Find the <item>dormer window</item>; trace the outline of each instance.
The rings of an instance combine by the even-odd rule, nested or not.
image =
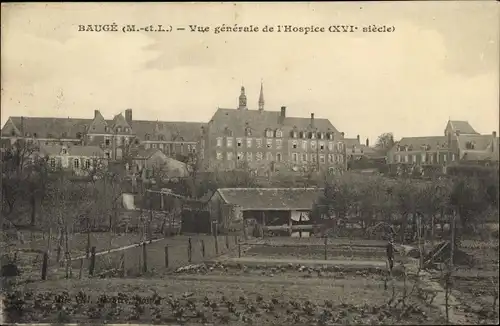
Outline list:
[[[413,146],[411,145],[409,145],[408,148],[409,151],[413,151]]]
[[[310,138],[312,139],[316,139],[316,133],[315,132],[311,132],[310,134]]]
[[[35,138],[37,138],[37,133],[34,133],[33,136]]]
[[[276,136],[277,138],[281,138],[282,136],[282,131],[278,129],[277,131],[276,129]]]
[[[14,130],[11,131],[11,136],[15,136],[16,134]]]
[[[51,133],[48,133],[47,135],[47,139],[48,137],[49,139],[54,137],[53,136]]]
[[[273,136],[273,131],[269,129],[266,129],[266,137],[268,138],[272,138]]]
[[[109,132],[109,128],[107,125],[105,128],[105,132]]]
[[[165,136],[163,135],[159,135],[158,138],[158,140],[163,141],[165,140]]]
[[[333,133],[329,133],[328,135],[328,139],[330,140],[334,140],[334,134]]]
[[[65,155],[67,154],[67,149],[65,148],[63,148],[61,152],[64,156]]]
[[[116,131],[119,132],[121,132],[121,127],[117,127]]]
[[[81,132],[77,132],[76,134],[76,138],[79,139],[83,138],[82,137],[82,133]]]
[[[150,135],[148,134],[146,134],[145,137],[146,140],[150,140]]]
[[[67,132],[63,132],[62,134],[62,138],[67,138]]]
[[[248,123],[246,123],[245,132],[245,136],[249,137],[252,136],[252,132],[250,127],[249,127]]]
[[[324,139],[324,133],[322,132],[319,133],[319,138],[322,139]]]
[[[25,132],[25,137],[30,137],[30,133],[28,131],[26,134]]]

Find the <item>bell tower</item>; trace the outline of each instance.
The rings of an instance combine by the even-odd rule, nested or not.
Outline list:
[[[259,98],[258,105],[259,111],[263,111],[264,109],[264,103],[265,105],[263,90],[263,83],[261,80],[261,85]]]
[[[241,93],[239,97],[239,104],[238,109],[241,110],[247,110],[247,98],[245,94],[245,89],[242,85],[241,89]]]

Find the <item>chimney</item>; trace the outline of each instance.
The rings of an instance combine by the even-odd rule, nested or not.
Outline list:
[[[98,116],[99,112],[99,110],[94,110],[94,119]]]
[[[360,135],[357,135],[357,142],[360,143]]]
[[[129,122],[129,125],[132,121],[132,109],[126,109],[125,114],[125,118],[128,124]]]
[[[314,125],[314,113],[311,113],[311,122],[310,123],[313,128]]]
[[[369,140],[367,137],[366,142],[366,147],[369,147]]]
[[[342,140],[344,138],[345,134],[344,132],[341,132]]]
[[[281,112],[279,118],[279,123],[282,124],[283,124],[284,120],[286,116],[286,106],[282,106],[281,108]]]

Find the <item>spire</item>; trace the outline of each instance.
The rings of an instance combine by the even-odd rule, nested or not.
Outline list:
[[[247,108],[247,98],[245,94],[245,89],[242,85],[241,89],[241,93],[239,97],[239,105],[238,109],[241,110],[246,110]]]
[[[258,103],[259,111],[263,111],[264,109],[264,103],[265,105],[263,90],[263,83],[261,79],[261,84],[259,100]]]

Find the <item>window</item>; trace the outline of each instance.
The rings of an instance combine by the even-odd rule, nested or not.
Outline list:
[[[452,154],[452,156],[451,160],[454,161],[455,161],[456,157],[455,159],[455,154]]]
[[[314,139],[316,138],[316,133],[315,132],[311,132],[310,136],[312,136],[309,138]]]
[[[400,155],[395,155],[395,162],[399,163],[400,161],[400,157],[401,159]]]
[[[145,137],[146,140],[150,140],[150,135],[148,134],[146,134]]]
[[[298,138],[298,132],[297,131],[293,131],[292,134],[292,138]]]
[[[281,153],[277,153],[276,156],[276,160],[277,162],[281,162],[282,160],[282,154]]]
[[[233,159],[233,152],[227,152],[227,159],[228,161],[232,161]]]
[[[53,139],[53,135],[50,133],[48,133],[47,136],[47,138],[51,139],[52,137]]]
[[[107,159],[110,159],[111,156],[110,152],[105,152],[105,155]]]
[[[65,148],[62,149],[62,154],[65,155],[67,154],[67,149]]]
[[[272,147],[272,139],[267,139],[267,144],[266,144],[268,149],[271,149]]]
[[[196,153],[196,149],[197,150],[196,144],[192,144],[194,145],[191,145],[191,149],[192,153]]]
[[[110,129],[107,125],[105,128],[105,132],[109,132]]]
[[[328,161],[329,163],[333,163],[334,162],[333,158],[333,154],[328,154]]]
[[[293,149],[297,149],[297,141],[293,140],[295,141],[292,141],[292,147]]]
[[[331,140],[335,139],[334,138],[334,133],[329,133],[328,135],[328,139]]]
[[[244,156],[244,153],[242,152],[238,152],[237,155],[237,159],[238,161],[243,160]]]
[[[247,138],[246,142],[247,146],[247,148],[251,148],[252,146],[252,138]]]
[[[121,132],[121,127],[117,127],[116,131],[119,132]]]
[[[184,152],[184,145],[182,142],[180,145],[180,153],[183,154]]]
[[[298,160],[298,154],[296,153],[292,153],[292,158],[293,162],[297,162]]]
[[[127,127],[125,127],[124,130],[124,132],[128,133],[129,132],[129,128]]]
[[[273,158],[272,153],[268,152],[266,154],[266,158],[268,161],[272,161]]]
[[[252,152],[248,152],[246,153],[247,161],[252,161],[253,156],[252,158]]]
[[[122,137],[116,137],[116,142],[117,146],[121,146],[122,142]]]
[[[157,146],[158,145],[154,143],[150,145],[153,147],[151,148],[156,148]]]
[[[325,146],[324,142],[320,142],[319,145],[320,143],[320,150],[324,150]]]
[[[218,160],[222,160],[223,156],[222,157],[222,152],[218,151],[216,153],[216,159]]]
[[[446,163],[447,161],[447,155],[446,153],[443,157],[443,162]]]
[[[109,146],[111,142],[110,138],[106,137],[105,140],[105,145],[108,146]]]
[[[324,154],[321,154],[319,155],[320,163],[325,163],[325,155]]]
[[[333,142],[328,142],[328,149],[329,151],[333,151],[334,147],[334,146]]]
[[[281,149],[282,147],[282,140],[280,139],[276,139],[276,147],[277,149]]]
[[[311,149],[314,150],[316,149],[316,141],[311,141]]]
[[[421,156],[421,162],[424,163],[426,162],[426,153],[422,153]]]
[[[187,144],[187,148],[189,154],[190,153],[192,152],[191,145],[192,144]]]
[[[11,136],[15,136],[16,135],[15,130],[12,130],[11,132]]]
[[[404,157],[405,163],[408,163],[409,161],[409,155],[405,155]]]
[[[434,155],[432,154],[429,155],[429,160],[432,165],[434,162]]]
[[[232,147],[233,143],[233,138],[229,137],[227,137],[226,142],[227,147]]]
[[[307,141],[303,140],[305,141],[302,141],[302,148],[303,150],[307,150]]]
[[[436,156],[436,163],[439,163],[439,153],[437,153]]]
[[[307,137],[306,133],[307,132],[301,132],[301,137],[302,139],[306,139],[307,138],[306,135]]]
[[[151,144],[145,144],[145,149],[147,149],[151,148]]]
[[[222,137],[217,137],[217,147],[222,147]]]
[[[322,131],[320,134],[319,132],[319,137],[320,139],[324,139],[324,134]]]
[[[236,140],[237,144],[237,147],[242,147],[242,139],[241,138],[237,138]]]
[[[90,159],[86,159],[85,162],[85,168],[90,169],[91,165],[91,163]]]
[[[77,169],[79,168],[80,164],[79,159],[74,159],[73,162],[74,168]]]
[[[271,130],[266,130],[266,137],[270,138],[273,137],[273,131]]]
[[[256,155],[256,160],[262,160],[263,157],[262,152],[257,152]]]
[[[316,154],[312,154],[311,156],[312,158],[312,162],[316,163],[317,161],[317,155]]]
[[[261,148],[262,146],[262,139],[256,139],[256,146],[257,148]]]
[[[343,155],[339,155],[339,162],[342,163],[343,163]]]
[[[305,154],[302,154],[302,160],[303,162],[307,162],[307,154],[303,153]]]
[[[55,168],[56,166],[56,159],[54,158],[50,158],[50,166],[51,168]]]
[[[277,138],[281,138],[282,136],[282,131],[280,130],[276,130],[276,136]]]

